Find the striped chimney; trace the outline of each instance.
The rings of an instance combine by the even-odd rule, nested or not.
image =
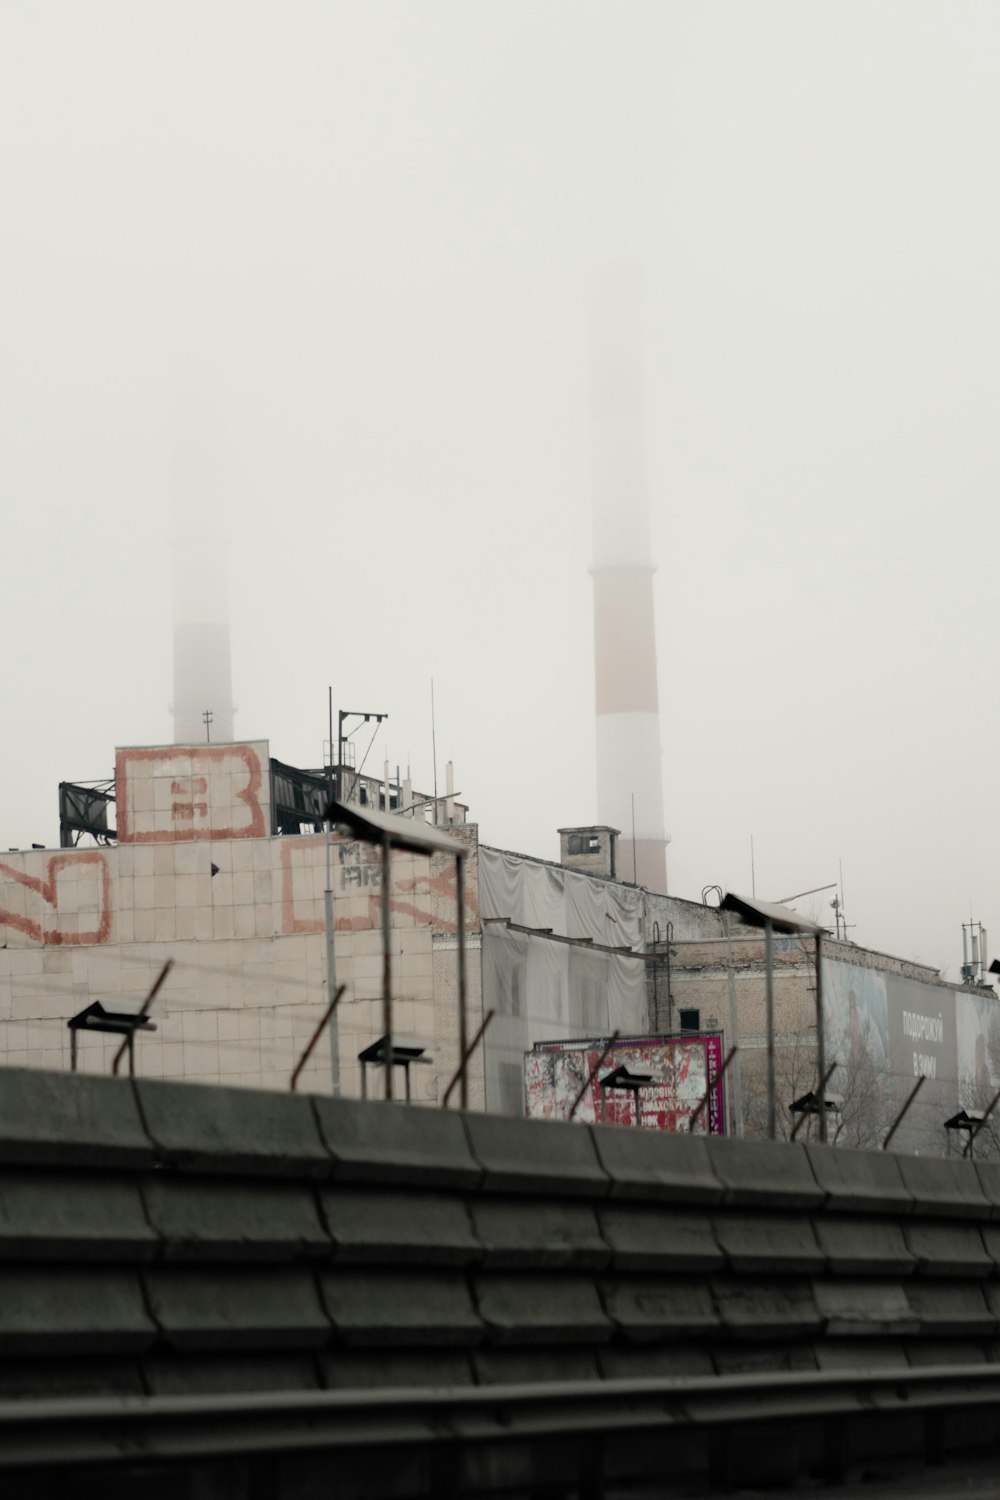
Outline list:
[[[666,860],[653,591],[645,453],[641,332],[641,291],[636,271],[624,268],[604,276],[595,293],[593,315],[593,557],[596,702],[597,792],[598,822],[621,830],[618,865],[623,875],[660,892],[666,892]]]

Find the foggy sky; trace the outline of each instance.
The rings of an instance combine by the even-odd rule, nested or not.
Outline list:
[[[700,0],[594,4],[579,0],[425,0],[421,3],[52,3],[0,0],[0,500],[6,530],[0,847],[58,842],[57,782],[110,775],[114,745],[171,741],[171,413],[188,387],[201,391],[218,422],[219,504],[228,524],[236,732],[300,766],[321,763],[329,682],[337,705],[390,713],[368,766],[410,761],[417,785],[432,783],[428,680],[435,678],[438,746],[488,843],[554,858],[557,827],[594,819],[588,297],[599,267],[618,258],[641,266],[646,314],[646,418],[671,892],[696,899],[708,883],[748,891],[753,833],[758,895],[775,899],[843,877],[855,940],[958,971],[969,910],[1000,935],[995,759],[1000,713],[994,686],[998,470],[1000,9],[989,0]]]

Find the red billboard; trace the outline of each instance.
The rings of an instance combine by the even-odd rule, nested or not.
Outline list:
[[[723,1059],[723,1034],[698,1032],[674,1036],[645,1036],[617,1038],[598,1069],[607,1038],[541,1042],[524,1056],[525,1109],[529,1118],[567,1119],[581,1088],[585,1091],[573,1117],[575,1121],[622,1125],[676,1132],[688,1130],[691,1116],[708,1093],[708,1103],[696,1124],[696,1131],[725,1135],[725,1086],[720,1077]],[[602,1082],[623,1067],[633,1079],[643,1075],[649,1079],[635,1087],[603,1087]]]

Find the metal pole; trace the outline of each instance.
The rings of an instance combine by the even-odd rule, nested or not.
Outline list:
[[[568,1114],[567,1119],[572,1120],[579,1105],[605,1062],[620,1034],[620,1030],[616,1029],[608,1040],[601,1054],[591,1070],[587,1079],[581,1088]]]
[[[992,1099],[984,1113],[981,1121],[977,1122],[970,1132],[969,1139],[963,1150],[963,1156],[967,1155],[972,1158],[973,1153],[972,1149],[974,1140],[985,1124],[1000,1100],[1000,1091]]]
[[[290,1083],[290,1091],[295,1091],[298,1079],[322,1032],[325,1025],[333,1020],[336,1008],[346,986],[340,986],[314,1031],[291,1076]]]
[[[495,1014],[495,1010],[491,1008],[487,1013],[482,1024],[478,1029],[460,1063],[459,1068],[453,1076],[441,1100],[441,1107],[447,1107],[451,1094],[465,1071],[468,1063],[484,1035]]]
[[[434,680],[432,676],[430,683],[431,713],[432,741],[433,783],[433,793],[434,803],[433,822],[436,826],[439,822],[437,772],[436,753],[436,732],[434,690]]]
[[[389,834],[383,836],[382,881],[383,986],[383,1020],[385,1059],[385,1099],[393,1100],[393,1051],[392,1028],[391,963],[391,919],[390,866],[391,848]]]
[[[136,1023],[140,1022],[147,1014],[173,966],[173,959],[168,959],[163,965],[157,978],[146,997],[140,1009],[135,1018]],[[112,1074],[117,1075],[122,1058],[128,1047],[132,1032],[131,1030],[118,1050],[113,1061]]]
[[[767,1092],[768,1122],[767,1133],[770,1140],[776,1140],[776,1094],[773,971],[773,931],[771,921],[766,919],[764,924],[765,946],[766,996]]]
[[[669,920],[666,924],[666,971],[667,987],[668,1033],[672,1032],[673,1028],[672,1009],[672,990],[671,947],[673,939],[673,922]]]
[[[635,823],[635,796],[633,791],[631,797],[632,845],[633,843],[633,884],[637,884],[636,838]]]
[[[817,932],[815,938],[817,1055],[817,1072],[819,1079],[818,1099],[819,1117],[819,1139],[822,1144],[827,1143],[827,1133],[826,1091],[827,1079],[825,1055],[824,1012],[822,984],[822,934]]]
[[[899,1113],[893,1123],[882,1144],[882,1149],[887,1150],[890,1142],[902,1120],[916,1097],[925,1080],[923,1075],[919,1075],[915,1084]]]
[[[688,1131],[693,1132],[696,1123],[710,1101],[712,1090],[716,1088],[723,1078],[738,1052],[738,1048],[735,1044],[730,1050],[715,1078],[709,1083],[705,1093],[698,1105],[689,1118]]]
[[[325,860],[326,868],[326,886],[324,895],[326,954],[326,982],[328,1005],[332,1096],[337,1097],[341,1094],[339,1041],[339,1026],[336,1010],[337,999],[335,945],[335,918],[331,868],[332,864],[332,805],[328,805],[326,824]],[[333,778],[333,727],[332,686],[328,693],[329,761],[327,772],[328,803],[332,804]]]
[[[461,1059],[467,1059],[468,1048],[467,1025],[467,976],[465,934],[464,874],[465,854],[464,849],[456,858],[457,937],[458,943],[458,1003],[459,1013],[458,1022],[459,1054]],[[460,1092],[460,1103],[463,1110],[468,1109],[468,1073],[463,1064],[461,1075]]]
[[[739,1034],[737,1014],[730,915],[727,910],[722,913],[727,946],[727,959],[726,964],[728,1004],[730,1028],[730,1041],[734,1047],[738,1046]],[[741,1059],[737,1054],[730,1075],[731,1100],[735,1135],[741,1139],[744,1134],[743,1103],[741,1073]]]

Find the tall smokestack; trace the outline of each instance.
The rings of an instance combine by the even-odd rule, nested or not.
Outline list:
[[[646,475],[641,336],[641,291],[636,271],[623,268],[600,279],[593,310],[594,564],[597,790],[598,822],[620,829],[619,866],[622,875],[661,892],[666,892],[666,837],[664,821],[651,549]]]
[[[204,415],[187,410],[174,417],[172,469],[174,535],[173,558],[174,633],[173,704],[175,743],[230,741],[234,738],[230,636],[225,541],[218,439]]]

